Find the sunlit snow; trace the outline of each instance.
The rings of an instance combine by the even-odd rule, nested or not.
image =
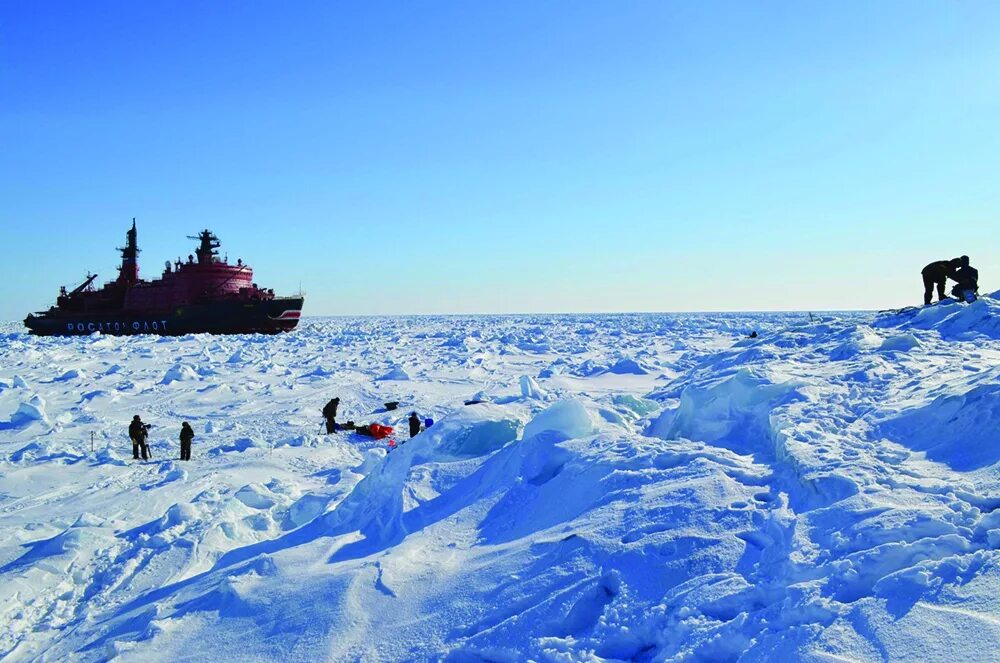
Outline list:
[[[0,341],[0,658],[5,660],[474,661],[781,661],[988,660],[1000,642],[1000,300],[985,298],[971,305],[946,304],[898,313],[512,316],[305,319],[294,333],[279,336],[35,338],[7,324]],[[349,432],[325,435],[320,410],[333,395],[341,398],[338,420],[393,425],[397,447]],[[126,428],[135,413],[152,425],[152,461],[133,461]],[[181,463],[177,438],[182,420],[195,427],[193,459]],[[412,410],[436,423],[409,442],[406,421]]]

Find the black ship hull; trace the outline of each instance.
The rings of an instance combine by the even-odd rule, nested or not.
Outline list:
[[[186,306],[172,310],[145,312],[121,310],[95,311],[68,311],[55,308],[43,313],[29,315],[24,322],[32,334],[51,336],[89,335],[95,332],[113,335],[128,335],[149,334],[175,336],[198,333],[221,334],[243,334],[254,333],[275,334],[292,330],[298,324],[304,297],[284,297],[260,301],[220,301]]]

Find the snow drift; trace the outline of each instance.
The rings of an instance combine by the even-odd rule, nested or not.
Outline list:
[[[986,297],[973,305],[953,304],[887,314],[658,316],[654,315],[318,319],[283,337],[33,339],[11,328],[0,351],[0,601],[0,656],[7,660],[179,660],[550,661],[977,660],[1000,647],[1000,437],[1000,332],[997,301]],[[392,426],[395,446],[348,432],[325,436],[319,409],[333,394],[341,396],[340,420]],[[151,423],[152,462],[134,462],[124,429],[135,412]],[[192,462],[176,461],[180,421],[190,421],[196,432]],[[405,433],[410,410],[436,422],[410,439]]]

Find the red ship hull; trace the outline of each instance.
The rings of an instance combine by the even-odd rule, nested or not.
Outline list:
[[[290,331],[296,327],[300,318],[303,298],[290,297],[256,302],[220,302],[191,306],[168,311],[152,312],[125,311],[82,314],[54,309],[46,313],[28,316],[24,322],[32,334],[49,336],[88,335],[96,332],[112,335],[127,335],[148,334],[174,336],[200,333],[219,334],[248,334],[252,333],[275,334]]]

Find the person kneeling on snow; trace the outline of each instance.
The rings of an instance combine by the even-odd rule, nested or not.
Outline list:
[[[969,256],[961,256],[961,266],[955,273],[953,278],[957,281],[957,285],[952,289],[952,296],[961,301],[974,301],[978,292],[978,270],[972,267],[971,268]]]
[[[193,438],[195,435],[191,427],[188,422],[183,422],[181,431],[179,437],[181,445],[180,448],[180,460],[190,460],[191,454],[191,446]]]

